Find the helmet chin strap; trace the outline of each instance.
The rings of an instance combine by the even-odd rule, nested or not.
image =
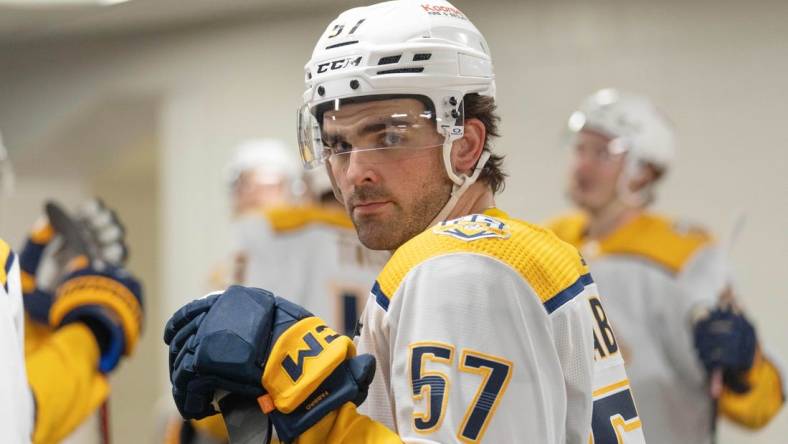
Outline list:
[[[452,192],[448,201],[441,210],[430,223],[429,228],[440,222],[444,221],[454,209],[462,195],[466,192],[468,188],[476,182],[484,167],[492,154],[486,150],[482,152],[474,170],[470,176],[463,174],[459,175],[455,173],[451,164],[451,149],[454,141],[448,137],[443,146],[443,162],[446,172],[453,183]]]

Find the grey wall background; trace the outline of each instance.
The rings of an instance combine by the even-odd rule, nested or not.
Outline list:
[[[131,267],[145,278],[148,294],[148,318],[140,353],[113,376],[115,440],[120,444],[144,441],[154,435],[154,402],[167,393],[165,350],[160,338],[163,322],[181,303],[205,293],[208,272],[226,254],[229,236],[226,194],[222,184],[222,168],[236,142],[261,134],[295,142],[295,110],[301,98],[303,65],[323,28],[349,1],[336,5],[308,2],[260,13],[169,28],[0,43],[0,124],[20,178],[16,194],[2,201],[0,224],[3,235],[17,246],[48,195],[73,205],[92,193],[107,197],[127,220],[133,248]],[[602,1],[456,2],[488,38],[496,68],[503,135],[494,149],[505,154],[510,178],[498,205],[524,220],[541,221],[569,208],[563,196],[566,157],[560,146],[564,122],[581,98],[598,88],[612,86],[648,93],[671,117],[677,128],[681,151],[659,195],[657,209],[704,224],[725,239],[739,211],[747,214],[747,223],[732,252],[742,296],[767,344],[783,359],[788,359],[787,292],[783,283],[788,255],[788,134],[785,130],[788,66],[788,2],[678,1]],[[788,414],[785,410],[769,427],[754,434],[723,424],[720,443],[778,443],[788,437]]]

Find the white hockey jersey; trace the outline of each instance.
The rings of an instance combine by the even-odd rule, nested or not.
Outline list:
[[[499,443],[581,444],[644,443],[640,422],[615,339],[600,302],[595,285],[577,250],[542,228],[508,218],[503,212],[493,209],[436,225],[399,247],[379,275],[362,318],[357,353],[370,353],[377,358],[377,370],[366,401],[358,410],[385,425],[407,443]]]
[[[237,281],[243,285],[263,288],[305,307],[328,322],[336,331],[352,336],[375,277],[389,257],[388,253],[369,250],[360,243],[350,220],[343,211],[309,206],[287,206],[245,216],[236,223],[237,243]]]
[[[723,252],[704,231],[649,214],[642,214],[601,241],[588,242],[583,238],[587,220],[579,214],[558,219],[551,227],[558,236],[580,248],[597,282],[609,315],[619,336],[618,344],[624,356],[633,389],[637,395],[638,409],[646,426],[645,433],[650,444],[707,443],[711,441],[711,402],[706,375],[694,350],[692,334],[692,321],[697,309],[715,305],[730,279]],[[762,425],[778,411],[783,399],[780,374],[766,355],[759,351],[749,378],[752,388],[749,394],[739,395],[725,389],[719,403],[720,413],[751,428]]]
[[[0,365],[0,431],[2,431],[3,442],[16,443],[29,443],[33,432],[34,409],[25,369],[24,342],[24,312],[20,280],[18,259],[6,242],[0,239],[0,307],[0,353],[3,357],[3,361]]]

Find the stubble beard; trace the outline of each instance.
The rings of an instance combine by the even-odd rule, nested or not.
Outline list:
[[[449,200],[452,186],[447,177],[446,181],[421,188],[419,196],[413,201],[409,208],[404,208],[399,201],[393,202],[394,211],[384,216],[356,217],[351,213],[350,215],[360,240],[368,248],[374,250],[395,250],[412,238],[424,231]],[[366,198],[390,196],[390,194],[380,194],[382,190],[358,189],[353,195]]]

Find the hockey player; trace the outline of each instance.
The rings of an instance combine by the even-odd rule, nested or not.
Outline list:
[[[1,320],[3,351],[12,365],[2,365],[3,371],[11,373],[7,379],[4,375],[0,392],[2,399],[3,436],[13,443],[57,443],[67,436],[102,404],[110,391],[106,375],[116,368],[122,357],[133,352],[140,332],[142,320],[141,288],[138,282],[121,268],[106,264],[100,267],[83,259],[72,261],[49,299],[37,285],[35,275],[47,244],[56,236],[50,225],[42,224],[34,232],[20,257],[14,254],[5,242],[0,241],[0,260],[5,265],[0,277],[0,309],[4,312]],[[27,327],[33,324],[22,298],[37,292],[41,300],[51,301],[46,319],[46,327]],[[113,222],[104,211],[93,213],[94,229],[109,236],[114,231],[108,224]],[[14,360],[24,352],[24,362]],[[107,256],[112,256],[108,242]]]
[[[447,2],[394,1],[346,11],[327,27],[307,65],[305,103],[298,122],[302,157],[309,168],[325,163],[338,198],[344,203],[361,241],[371,249],[395,251],[374,284],[359,326],[356,346],[303,308],[263,290],[237,286],[191,303],[174,314],[164,332],[169,346],[174,399],[184,417],[201,417],[215,413],[211,403],[217,389],[257,397],[283,441],[304,443],[499,442],[588,443],[593,421],[595,443],[642,442],[641,427],[615,341],[591,279],[578,251],[541,228],[511,218],[494,207],[493,195],[503,187],[502,158],[491,153],[490,141],[497,133],[492,65],[485,39],[462,13]],[[603,354],[594,359],[594,334],[603,340]],[[369,395],[361,413],[355,409]]]
[[[303,171],[291,149],[283,142],[277,139],[263,138],[246,140],[237,146],[231,159],[225,167],[225,174],[230,197],[233,226],[233,238],[237,240],[242,236],[237,232],[247,225],[243,221],[257,218],[266,211],[272,208],[294,205],[301,201],[304,193],[304,186],[301,176]],[[244,277],[238,274],[246,269],[245,263],[246,257],[237,251],[233,251],[231,260],[223,260],[212,269],[208,283],[211,289],[222,289],[232,284],[242,282]]]
[[[713,432],[710,417],[716,416],[716,403],[710,395],[709,381],[722,372],[724,384],[719,400],[719,413],[739,424],[752,428],[762,427],[778,412],[784,401],[783,378],[757,340],[754,327],[740,309],[731,303],[732,286],[723,247],[702,229],[675,221],[647,210],[659,180],[669,168],[674,154],[675,141],[672,127],[646,97],[605,88],[590,96],[570,118],[573,155],[569,170],[569,195],[580,212],[557,219],[551,226],[558,236],[580,248],[595,277],[619,337],[634,391],[638,394],[638,407],[647,426],[646,433],[649,443],[710,443]]]

